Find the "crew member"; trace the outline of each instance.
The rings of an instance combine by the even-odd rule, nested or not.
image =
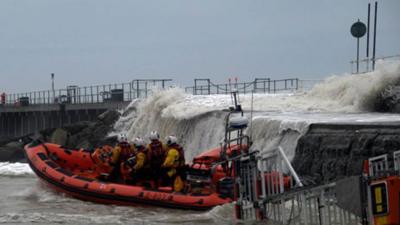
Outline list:
[[[149,136],[151,143],[147,145],[151,155],[150,165],[152,173],[152,177],[154,182],[155,189],[156,188],[158,187],[160,183],[160,179],[162,178],[162,171],[161,167],[165,159],[165,150],[166,148],[160,140],[159,135],[157,131],[152,131]]]
[[[149,150],[147,149],[143,139],[139,137],[138,137],[134,140],[135,154],[135,155],[131,157],[121,164],[121,174],[125,183],[130,183],[128,182],[135,183],[142,182],[146,179],[150,169],[149,160],[150,156],[149,155]]]
[[[94,164],[94,168],[98,174],[98,178],[102,180],[108,180],[110,175],[114,169],[114,165],[115,164],[111,163],[112,159],[112,155],[113,147],[112,147],[108,145],[105,145],[95,149],[95,151],[91,154],[91,158],[93,159]]]
[[[126,134],[124,133],[122,133],[118,135],[118,142],[114,149],[113,150],[112,159],[112,163],[116,165],[126,161],[129,158],[133,156],[135,152],[134,151],[132,147],[128,142],[128,139]]]
[[[166,169],[164,176],[168,183],[172,186],[173,190],[177,192],[181,192],[185,186],[183,181],[184,177],[184,173],[183,169],[185,164],[185,161],[183,149],[180,145],[177,144],[177,138],[172,135],[167,137],[167,152],[166,157],[162,166],[162,167]]]
[[[128,139],[126,134],[121,132],[118,136],[118,142],[116,146],[114,148],[112,152],[111,161],[111,165],[115,166],[114,167],[113,171],[110,175],[110,180],[117,180],[119,176],[120,168],[121,164],[131,157],[135,154],[134,150],[130,144],[128,143]]]

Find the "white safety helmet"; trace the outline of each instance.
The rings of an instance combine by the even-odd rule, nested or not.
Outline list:
[[[137,137],[137,139],[136,137],[133,143],[135,146],[136,147],[141,147],[145,146],[145,142],[144,141],[141,137]]]
[[[150,135],[149,139],[150,137],[150,140],[158,140],[159,139],[159,135],[157,131],[151,131]]]
[[[124,133],[120,133],[119,135],[118,133],[118,138],[117,139],[119,143],[128,142],[128,139],[126,134]]]
[[[166,139],[167,145],[177,144],[175,143],[177,143],[177,139],[176,136],[172,135],[168,136]]]

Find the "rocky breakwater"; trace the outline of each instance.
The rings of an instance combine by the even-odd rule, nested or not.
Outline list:
[[[72,148],[93,148],[100,145],[109,144],[113,145],[116,141],[116,137],[108,137],[108,134],[113,130],[113,126],[120,116],[119,112],[112,110],[100,114],[94,122],[89,122],[85,121],[60,127],[43,130],[38,133],[12,139],[6,139],[0,140],[0,161],[19,162],[25,162],[25,158],[23,152],[24,145],[35,139],[39,139],[45,142],[49,142],[58,144]]]
[[[396,122],[394,123],[334,124],[314,124],[310,125],[308,132],[299,139],[293,163],[295,169],[299,174],[305,178],[311,179],[316,183],[324,183],[349,176],[362,174],[363,161],[371,157],[388,153],[390,159],[392,151],[400,150],[400,123]]]

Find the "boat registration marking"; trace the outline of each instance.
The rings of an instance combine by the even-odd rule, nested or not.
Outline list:
[[[147,192],[146,194],[145,192],[144,198],[147,198],[156,200],[160,200],[165,201],[163,200],[168,200],[168,194],[156,192]]]

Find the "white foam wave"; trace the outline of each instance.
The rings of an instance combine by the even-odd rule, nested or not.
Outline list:
[[[269,115],[265,116],[257,116],[253,119],[252,123],[253,123],[251,131],[248,131],[252,137],[254,142],[251,149],[259,150],[263,152],[271,151],[277,148],[277,146],[281,146],[290,160],[293,159],[298,140],[301,136],[307,132],[310,123],[301,119],[297,118],[283,118],[278,116]]]
[[[205,217],[209,217],[214,219],[214,221],[219,221],[217,222],[223,223],[232,224],[232,222],[236,220],[233,213],[231,212],[234,212],[234,203],[227,203],[229,204],[220,205],[216,206],[211,210],[205,213]]]
[[[368,111],[372,111],[374,102],[379,94],[392,85],[400,84],[400,64],[398,61],[394,62],[386,62],[382,61],[378,63],[375,71],[368,73],[355,75],[351,74],[347,74],[340,76],[331,76],[323,82],[315,86],[307,96],[310,98],[314,98],[326,101],[328,104],[332,104],[331,110],[330,111],[345,111],[349,112]],[[337,107],[336,110],[333,108],[332,107]]]
[[[364,116],[359,114],[371,111],[376,98],[387,86],[400,81],[400,63],[379,63],[376,70],[367,74],[357,75],[345,74],[341,76],[333,76],[318,84],[309,92],[304,92],[277,94],[248,94],[239,96],[243,109],[250,111],[253,99],[253,109],[264,114],[254,118],[252,131],[254,147],[265,152],[279,145],[283,146],[290,158],[294,156],[294,150],[297,144],[297,140],[306,132],[310,123],[325,121],[331,122],[336,120],[343,121],[343,116],[349,121],[377,121],[381,114]],[[219,146],[224,134],[224,117],[227,113],[220,111],[227,108],[232,104],[230,95],[191,95],[178,88],[172,88],[164,91],[156,91],[146,99],[132,103],[114,127],[117,132],[128,131],[128,137],[132,140],[137,136],[146,137],[153,130],[158,130],[162,138],[172,134],[177,135],[180,143],[185,147],[187,160],[201,152],[210,148]],[[386,122],[388,117],[384,115],[382,120]],[[356,117],[346,116],[356,113]]]
[[[0,162],[0,176],[29,176],[34,174],[33,172],[27,163],[18,163],[20,162],[14,163],[4,162]]]
[[[54,213],[48,212],[42,213],[37,212],[33,213],[7,213],[0,216],[0,223],[29,223],[52,224],[58,223],[67,224],[125,224],[121,220],[121,216],[117,215],[98,215],[92,216],[85,214],[72,214]]]

